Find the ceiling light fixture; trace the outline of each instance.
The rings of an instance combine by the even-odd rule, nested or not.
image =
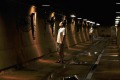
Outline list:
[[[76,18],[79,19],[83,19],[81,18]]]
[[[120,3],[116,3],[116,4],[120,4]]]
[[[119,14],[120,14],[120,12],[115,12]]]
[[[73,18],[76,17],[74,14],[69,16]]]
[[[117,16],[116,19],[120,19],[120,16]]]
[[[45,4],[41,5],[41,6],[45,7],[49,7],[51,5]]]

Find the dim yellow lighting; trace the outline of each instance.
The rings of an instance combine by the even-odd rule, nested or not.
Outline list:
[[[55,13],[56,12],[52,12],[51,15],[51,17],[54,17]]]
[[[36,8],[33,4],[30,9],[30,14],[31,14],[36,12]]]
[[[112,56],[120,56],[118,55],[109,55]]]

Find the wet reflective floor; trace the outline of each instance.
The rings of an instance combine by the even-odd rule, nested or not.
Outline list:
[[[32,61],[23,65],[23,67],[19,69],[15,69],[15,68],[0,72],[0,80],[69,80],[69,78],[74,77],[76,77],[76,80],[120,80],[120,69],[119,52],[118,47],[117,45],[107,41],[108,40],[98,40],[93,43],[89,42],[85,43],[81,43],[78,45],[77,45],[65,50],[65,62],[64,64],[60,63],[56,63],[56,60],[57,62],[59,55],[58,57],[57,53],[51,53],[37,60]]]

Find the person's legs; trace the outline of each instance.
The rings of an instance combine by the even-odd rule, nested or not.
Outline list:
[[[59,54],[61,62],[64,63],[64,44],[61,44],[60,46],[60,50]]]
[[[64,63],[64,54],[62,53],[60,53],[60,59],[61,63]]]
[[[61,61],[60,54],[60,45],[61,44],[57,43],[57,52],[59,56],[59,58],[57,62],[58,63],[62,62]]]
[[[57,47],[57,51],[59,55],[59,60],[56,62],[58,63],[62,62],[63,64],[64,60],[64,45],[63,44],[59,44],[58,42]]]

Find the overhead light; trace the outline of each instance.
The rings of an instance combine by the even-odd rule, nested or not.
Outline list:
[[[89,22],[91,21],[87,20],[88,23],[91,23]]]
[[[120,19],[120,16],[115,17],[118,19]]]
[[[79,19],[83,19],[81,18],[76,18]]]
[[[77,17],[74,15],[70,15],[70,17],[75,18],[73,17]]]
[[[119,22],[120,21],[115,21],[115,24],[118,24]]]
[[[120,19],[115,19],[115,21],[119,21]]]
[[[90,21],[91,24],[94,22]]]
[[[51,5],[45,4],[41,5],[41,6],[45,7],[49,7]]]
[[[98,26],[101,24],[97,23],[95,24]]]
[[[118,26],[116,23],[115,26]]]
[[[116,12],[116,13],[120,13],[120,12]]]
[[[87,21],[87,19],[82,19],[85,21]]]
[[[95,24],[95,22],[92,22],[92,24]]]
[[[116,3],[116,4],[120,4],[120,3]]]

